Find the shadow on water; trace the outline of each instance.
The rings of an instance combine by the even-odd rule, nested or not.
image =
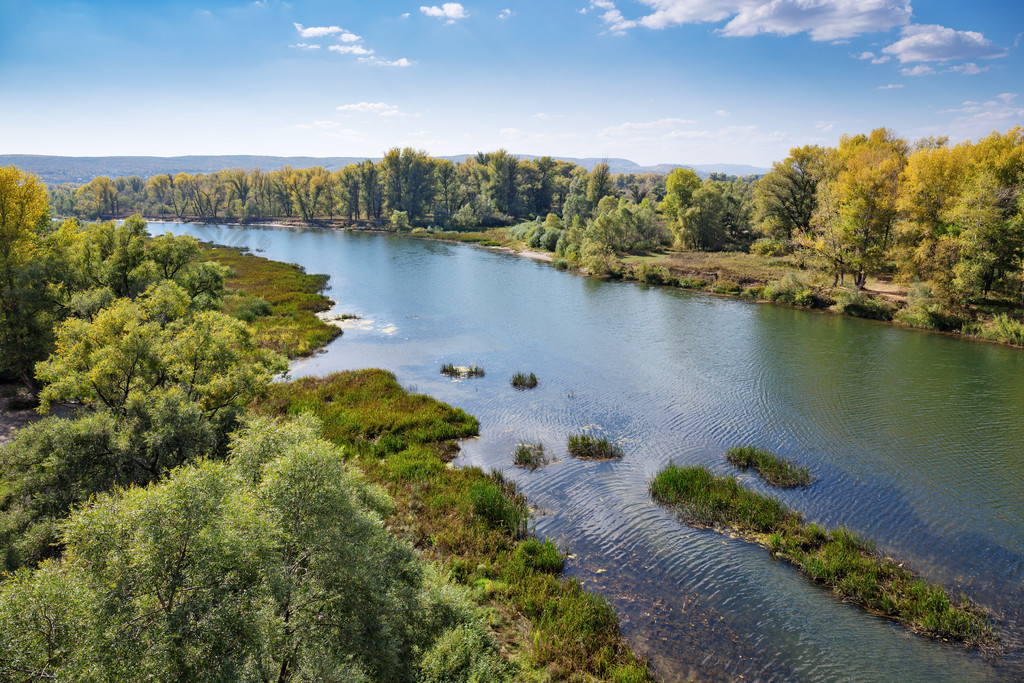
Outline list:
[[[292,366],[293,377],[372,366],[392,370],[403,384],[468,410],[482,421],[481,437],[466,443],[457,463],[502,470],[519,485],[536,508],[535,530],[570,550],[567,572],[606,596],[617,609],[624,632],[665,680],[712,679],[914,681],[1019,680],[1024,676],[1021,648],[1024,595],[1024,420],[1024,352],[819,313],[626,283],[609,283],[560,273],[546,265],[478,248],[382,236],[331,232],[159,225],[153,228],[261,248],[263,255],[331,275],[330,292],[341,312],[361,314],[362,324],[331,344],[326,352]],[[667,463],[703,464],[720,473],[737,474],[722,458],[726,449],[737,444],[758,444],[811,469],[817,480],[811,487],[779,493],[784,502],[820,524],[849,526],[928,577],[967,594],[998,614],[1008,637],[1006,655],[995,661],[956,646],[920,637],[837,599],[762,549],[715,532],[688,528],[648,499],[646,482]],[[607,437],[626,451],[622,462],[583,462],[566,454],[566,437],[581,432]],[[516,442],[540,443],[558,461],[534,473],[511,465]],[[487,376],[459,381],[438,375],[443,363],[485,366]],[[540,385],[527,393],[514,390],[508,378],[520,371],[536,373]],[[744,484],[766,490],[754,477],[743,475]]]

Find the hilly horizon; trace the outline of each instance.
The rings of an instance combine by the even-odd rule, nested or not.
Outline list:
[[[382,157],[345,156],[336,157],[248,155],[118,156],[71,156],[16,154],[2,154],[0,158],[0,167],[15,166],[36,175],[44,182],[50,184],[73,183],[86,183],[98,176],[112,177],[138,175],[144,178],[165,173],[210,173],[233,168],[276,170],[289,166],[300,168],[322,166],[332,171],[369,159],[377,163]],[[644,166],[625,158],[573,157],[548,155],[556,159],[571,162],[589,169],[602,162],[607,162],[612,173],[667,173],[676,168],[690,168],[703,178],[713,173],[724,173],[728,175],[762,175],[771,169],[745,164],[698,164],[666,163]],[[475,154],[460,154],[433,157],[459,163]],[[514,154],[521,160],[537,160],[542,155]]]

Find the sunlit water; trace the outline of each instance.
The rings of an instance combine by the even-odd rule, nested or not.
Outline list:
[[[598,281],[556,271],[548,265],[480,248],[367,234],[167,224],[150,228],[248,248],[331,276],[329,291],[338,312],[364,316],[321,354],[293,366],[293,377],[366,367],[391,369],[403,385],[466,409],[481,420],[481,438],[465,442],[458,464],[501,470],[521,487],[535,508],[535,533],[553,538],[571,554],[566,571],[611,600],[624,632],[664,679],[709,678],[894,681],[1013,680],[1024,676],[1021,642],[1024,618],[1024,351],[837,316],[635,284]],[[918,636],[839,600],[760,548],[714,532],[691,529],[649,501],[646,483],[667,463],[703,464],[722,474],[735,474],[722,453],[735,444],[758,444],[811,469],[816,481],[810,488],[773,493],[814,522],[850,527],[934,581],[964,592],[997,614],[1006,652],[995,658]],[[626,450],[621,462],[591,463],[566,456],[566,437],[584,430],[611,438]],[[515,443],[539,443],[560,461],[534,473],[511,466]],[[484,378],[449,380],[437,371],[444,362],[485,367]],[[516,371],[536,372],[541,384],[532,391],[515,391],[508,382]],[[745,485],[766,491],[755,477],[743,475]]]

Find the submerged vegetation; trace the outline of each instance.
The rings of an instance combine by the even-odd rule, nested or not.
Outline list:
[[[485,372],[484,368],[476,365],[468,366],[459,366],[449,363],[441,365],[440,372],[441,374],[452,377],[481,377],[485,376]]]
[[[805,467],[798,467],[766,450],[750,446],[731,447],[726,454],[726,459],[741,469],[753,468],[763,479],[773,486],[785,488],[807,485],[811,483],[812,479],[809,470]]]
[[[598,438],[585,434],[570,435],[568,441],[568,451],[572,456],[583,459],[600,460],[607,460],[620,459],[624,456],[621,447],[612,443],[605,437]]]
[[[829,531],[804,520],[775,499],[744,489],[734,478],[717,476],[703,467],[683,467],[671,465],[657,474],[650,484],[650,492],[655,501],[678,512],[686,522],[700,526],[734,529],[768,548],[775,556],[795,564],[809,578],[830,588],[836,595],[859,604],[873,612],[894,619],[916,631],[935,637],[953,639],[969,645],[986,645],[996,641],[986,613],[963,596],[954,602],[941,587],[926,582],[892,559],[880,556],[871,544],[843,527]]]
[[[531,372],[527,375],[526,373],[516,372],[511,379],[511,385],[518,389],[530,389],[535,388],[538,384],[538,380],[535,374]]]

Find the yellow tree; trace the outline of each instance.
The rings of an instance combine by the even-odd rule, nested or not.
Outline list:
[[[0,168],[0,369],[16,373],[31,390],[37,388],[31,371],[40,349],[48,347],[42,341],[50,335],[50,321],[47,314],[44,281],[34,271],[40,266],[36,257],[43,232],[49,223],[47,188],[34,176],[12,166]]]

